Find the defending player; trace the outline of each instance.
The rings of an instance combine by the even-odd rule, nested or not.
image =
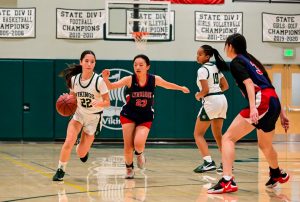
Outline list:
[[[279,99],[264,67],[256,58],[247,52],[247,48],[246,39],[240,34],[236,33],[228,37],[225,44],[225,50],[228,57],[232,59],[230,66],[231,72],[238,86],[249,103],[248,107],[241,110],[241,111],[235,118],[222,138],[222,152],[223,176],[216,185],[208,189],[208,193],[217,193],[234,192],[238,190],[238,187],[234,180],[231,169],[233,164],[235,153],[235,143],[256,128],[258,140],[258,145],[265,157],[269,165],[270,173],[269,181],[265,185],[268,187],[274,187],[278,183],[284,183],[288,181],[289,175],[279,168],[277,153],[273,147],[272,142],[275,131],[275,125],[279,115],[283,129],[288,130],[289,126],[289,121],[285,114],[284,109],[282,109]]]
[[[133,59],[134,75],[124,77],[116,82],[112,83],[108,80],[110,73],[108,69],[102,71],[102,76],[109,89],[113,89],[120,88],[124,86],[128,87],[127,95],[126,97],[127,103],[122,108],[120,115],[120,119],[122,126],[124,145],[124,150],[125,162],[127,170],[125,178],[131,180],[134,176],[133,155],[133,150],[137,157],[137,165],[140,169],[144,169],[145,160],[144,153],[145,145],[154,117],[153,103],[155,87],[158,86],[168,89],[179,90],[185,93],[189,93],[189,89],[184,86],[180,86],[166,81],[159,76],[150,74],[148,72],[150,65],[150,59],[145,55],[138,55]]]

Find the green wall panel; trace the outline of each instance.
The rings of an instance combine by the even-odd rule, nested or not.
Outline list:
[[[1,111],[0,134],[0,140],[15,140],[22,139],[22,126],[23,104],[23,60],[0,60],[0,73],[1,77],[0,81],[1,91],[1,97],[0,101]]]
[[[161,87],[157,87],[155,93],[154,108],[155,112],[153,125],[154,129],[150,134],[149,138],[173,138],[175,133],[175,98],[176,92],[173,90],[168,90]],[[152,67],[155,72],[153,73],[170,82],[176,82],[175,77],[174,64],[176,63],[166,61],[158,62],[154,61],[156,62],[152,62]]]
[[[193,62],[176,62],[175,67],[176,83],[180,85],[184,85],[190,89],[190,94],[185,94],[179,91],[176,92],[175,99],[175,111],[174,116],[176,117],[175,122],[175,128],[176,133],[174,138],[181,138],[194,139],[193,135],[195,122],[197,115],[201,105],[199,101],[196,100],[194,95],[199,90],[196,84],[197,72],[199,65]]]
[[[52,140],[54,135],[54,122],[53,118],[54,108],[54,83],[53,76],[54,66],[52,60],[24,60],[24,104],[28,104],[31,110],[24,111],[23,120],[23,139],[26,140],[28,139],[33,140]]]
[[[7,106],[2,108],[5,118],[1,123],[0,127],[1,131],[0,135],[0,139],[6,140],[11,139],[37,140],[56,139],[64,139],[66,135],[66,129],[70,118],[61,116],[56,112],[55,103],[61,93],[68,92],[64,79],[58,77],[59,72],[66,68],[67,64],[78,63],[78,60],[17,60],[0,60],[0,73],[6,76],[1,79],[0,83],[3,87],[4,95],[8,98],[13,98],[8,101],[5,99],[1,99],[1,106]],[[168,81],[187,86],[191,92],[190,94],[185,94],[179,91],[167,90],[160,87],[156,88],[154,105],[155,113],[155,118],[149,135],[149,139],[186,139],[193,140],[193,133],[196,116],[202,104],[194,99],[194,95],[198,88],[196,84],[196,76],[199,66],[196,62],[164,61],[152,61],[149,72],[158,75]],[[229,109],[227,114],[227,118],[224,123],[223,132],[228,128],[233,119],[246,104],[246,103],[229,72],[224,72],[231,88],[225,94],[229,104]],[[113,122],[109,116],[104,118],[106,125],[120,129],[114,130],[104,126],[100,135],[95,138],[100,140],[122,140],[122,132],[118,121],[118,117],[113,117]],[[95,71],[99,73],[105,68],[113,68],[122,69],[133,72],[133,67],[132,60],[97,60]],[[253,132],[244,138],[244,140],[256,140],[256,134]],[[23,103],[30,104],[30,112],[23,112]],[[206,139],[213,140],[213,136],[209,128],[205,137]],[[111,105],[116,107],[116,101],[112,99]],[[123,102],[118,101],[117,106],[120,108]],[[121,78],[127,75],[122,71]]]

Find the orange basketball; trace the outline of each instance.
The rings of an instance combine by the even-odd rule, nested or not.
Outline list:
[[[59,114],[66,117],[74,114],[77,108],[77,101],[75,96],[74,95],[66,94],[62,94],[57,100],[56,105],[56,109]]]

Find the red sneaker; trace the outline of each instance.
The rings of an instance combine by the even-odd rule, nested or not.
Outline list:
[[[219,194],[232,192],[236,192],[238,189],[238,188],[235,182],[233,177],[228,181],[226,180],[222,177],[217,184],[207,190],[207,193],[210,194]]]

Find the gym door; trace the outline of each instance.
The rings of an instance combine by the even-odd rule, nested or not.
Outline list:
[[[266,68],[271,80],[272,80],[273,84],[280,99],[283,107],[290,121],[290,128],[287,133],[295,138],[299,140],[300,138],[300,95],[299,91],[300,83],[300,65],[267,65]],[[284,134],[285,132],[281,125],[279,119],[276,126],[275,134]]]

